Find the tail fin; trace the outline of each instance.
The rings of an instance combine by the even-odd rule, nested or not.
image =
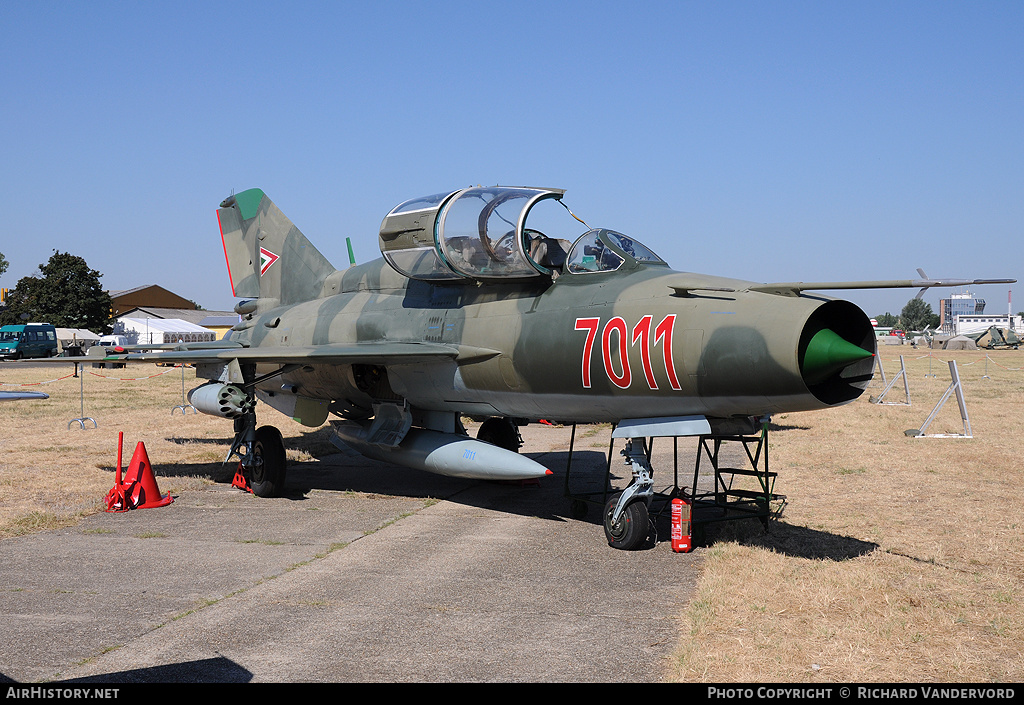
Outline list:
[[[336,270],[260,189],[250,189],[226,198],[220,205],[218,215],[225,254],[234,296],[277,299],[281,305],[311,300],[321,295],[325,279]]]

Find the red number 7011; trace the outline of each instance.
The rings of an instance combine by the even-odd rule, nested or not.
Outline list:
[[[632,379],[628,355],[629,347],[639,342],[641,360],[647,386],[653,390],[658,389],[651,360],[651,346],[661,343],[664,363],[670,385],[675,390],[681,389],[676,373],[673,357],[672,342],[676,314],[668,314],[654,329],[653,344],[651,338],[652,315],[644,315],[634,327],[630,336],[623,317],[613,317],[605,324],[601,334],[601,351],[605,373],[610,381],[618,387],[625,389],[631,385]],[[591,388],[591,358],[600,325],[600,318],[576,318],[575,331],[588,331],[582,357],[582,383],[584,388]],[[613,350],[618,352],[618,371],[613,359]]]

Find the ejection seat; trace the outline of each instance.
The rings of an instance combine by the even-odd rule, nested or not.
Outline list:
[[[568,241],[554,238],[550,238],[538,232],[534,235],[534,231],[527,231],[528,236],[533,235],[530,245],[529,255],[532,260],[543,267],[561,272],[565,262],[570,245]]]

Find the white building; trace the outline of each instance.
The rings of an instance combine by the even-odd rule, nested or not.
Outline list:
[[[1024,327],[1020,316],[1004,314],[978,314],[974,315],[955,315],[954,335],[966,335],[984,331],[993,326],[1001,328],[1011,327],[1018,334],[1024,332]]]

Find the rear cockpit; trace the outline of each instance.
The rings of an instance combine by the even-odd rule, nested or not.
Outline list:
[[[476,187],[410,200],[399,204],[384,218],[380,230],[380,248],[387,262],[398,272],[413,279],[441,281],[450,280],[498,281],[558,276],[563,273],[588,273],[616,270],[626,261],[664,264],[659,258],[634,240],[611,230],[589,230],[577,239],[580,221],[561,202],[563,190],[511,187]]]

